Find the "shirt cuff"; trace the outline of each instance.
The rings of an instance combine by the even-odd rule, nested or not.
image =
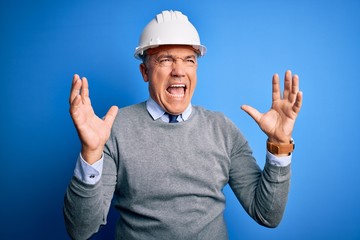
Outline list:
[[[102,155],[100,159],[91,165],[89,164],[85,161],[80,153],[78,158],[74,172],[74,176],[84,183],[94,185],[100,180],[102,173],[104,156]]]
[[[288,166],[291,162],[292,155],[291,152],[289,156],[278,157],[268,151],[267,152],[267,158],[270,164],[276,166],[280,167],[284,167]]]

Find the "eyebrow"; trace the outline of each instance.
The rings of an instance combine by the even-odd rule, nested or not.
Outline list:
[[[190,58],[196,59],[196,55],[195,54],[193,55],[188,55],[182,58],[183,57],[179,57],[171,54],[161,54],[156,57],[157,58],[177,58],[188,59],[192,59]]]

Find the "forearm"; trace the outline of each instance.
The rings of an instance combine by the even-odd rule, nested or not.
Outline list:
[[[271,158],[270,154],[267,154],[266,163],[264,169],[261,170],[253,156],[251,150],[247,144],[245,144],[240,147],[238,152],[232,156],[232,160],[229,180],[229,184],[242,206],[251,217],[260,224],[269,227],[275,227],[279,224],[284,212],[285,206],[287,201],[287,197],[289,189],[290,177],[290,164],[291,158],[286,161],[279,161],[280,159]]]
[[[280,222],[283,216],[288,197],[288,195],[290,184],[290,178],[291,170],[290,165],[283,167],[278,167],[271,164],[267,161],[258,183],[253,200],[249,207],[249,214],[260,224],[269,227],[276,227]]]
[[[82,168],[78,169],[79,166],[84,167],[84,165],[79,164],[75,170],[75,175],[72,179],[67,189],[64,201],[64,215],[66,227],[69,234],[73,239],[86,239],[96,232],[97,232],[100,226],[106,224],[106,217],[108,213],[116,181],[115,172],[113,172],[113,168],[110,167],[112,162],[110,158],[107,158],[106,162],[100,172],[101,177],[100,180],[94,183],[90,183],[84,179],[78,178],[76,172],[90,170],[86,168],[84,169]],[[81,161],[80,157],[78,163]]]
[[[65,196],[64,203],[64,212],[65,224],[68,232],[72,239],[87,239],[93,234],[98,231],[100,225],[106,224],[106,217],[108,210],[108,206],[104,205],[103,194],[101,188],[101,182],[94,185],[85,184],[81,182],[74,176],[69,185]]]

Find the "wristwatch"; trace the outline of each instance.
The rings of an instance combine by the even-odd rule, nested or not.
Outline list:
[[[267,142],[267,149],[270,153],[275,154],[286,154],[290,155],[294,150],[295,146],[293,139],[292,138],[289,144],[278,144],[271,142],[268,139]]]

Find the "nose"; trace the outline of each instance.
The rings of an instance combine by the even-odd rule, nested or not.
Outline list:
[[[177,77],[183,77],[185,76],[184,63],[184,62],[178,59],[178,60],[173,62],[172,66],[172,70],[171,72],[172,76]]]

